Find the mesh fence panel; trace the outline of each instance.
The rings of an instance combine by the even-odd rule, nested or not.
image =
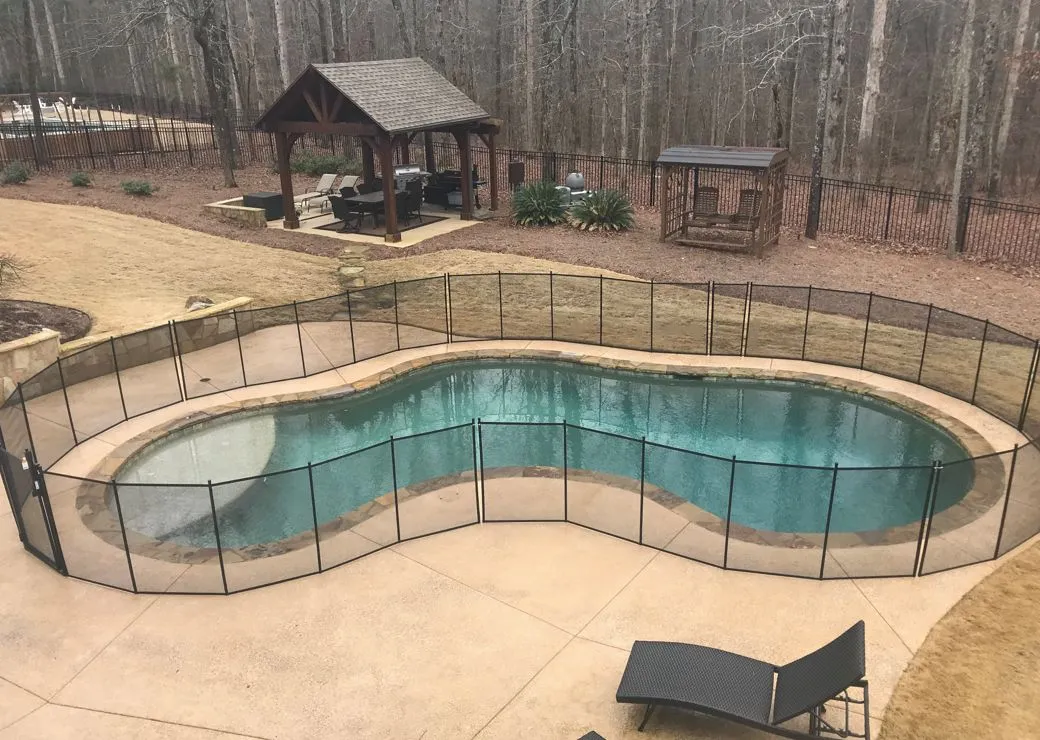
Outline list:
[[[350,320],[351,309],[346,293],[335,296],[298,303],[296,308],[300,324],[300,333],[303,349],[303,360],[306,374],[311,375],[354,363],[352,327]]]
[[[602,279],[602,345],[645,350],[651,350],[651,287],[649,283],[606,278]]]
[[[133,572],[138,592],[223,593],[223,585],[216,548],[208,486],[198,485],[153,485],[120,483],[113,491],[113,498],[108,504],[107,516],[114,516],[114,496],[118,496],[130,552]]]
[[[505,276],[497,275],[450,275],[449,280],[452,341],[461,341],[476,339],[499,339],[502,335],[502,306],[500,302],[500,281]]]
[[[1035,441],[1040,441],[1040,363],[1035,367],[1032,387],[1030,390],[1026,403],[1026,408],[1023,414],[1022,429],[1026,436]]]
[[[474,461],[474,429],[470,424],[411,437],[394,440],[394,446],[398,488],[399,521],[403,540],[479,522],[479,515],[476,497]]]
[[[552,276],[552,307],[553,337],[558,340],[598,345],[600,333],[600,279],[596,277],[561,275]]]
[[[834,473],[829,469],[737,462],[734,473],[731,520],[727,567],[764,573],[818,578],[821,570],[824,535]]]
[[[712,304],[712,320],[710,350],[713,355],[742,355],[744,322],[747,295],[749,286],[745,284],[723,284],[717,283],[713,285]]]
[[[234,592],[319,571],[308,471],[304,468],[295,470],[269,474],[246,481],[215,485],[213,490],[228,590]]]
[[[174,330],[180,357],[186,397],[191,398],[203,396],[244,386],[245,380],[243,371],[242,354],[239,343],[237,322],[234,314],[222,314],[210,317],[174,322]]]
[[[314,466],[312,470],[315,503],[319,524],[319,535],[323,569],[327,569],[362,556],[398,541],[397,516],[394,493],[390,445],[388,441]]]
[[[391,284],[357,290],[350,293],[351,314],[353,322],[354,350],[357,361],[384,354],[399,349],[399,338],[396,317],[395,285]]]
[[[82,441],[126,419],[123,409],[120,382],[117,378],[113,348],[110,343],[106,342],[86,349],[68,357],[59,359],[66,387],[66,393],[77,439]]]
[[[801,359],[807,318],[806,309],[810,292],[808,288],[759,285],[755,284],[751,287],[746,344],[746,355],[776,358]]]
[[[21,530],[24,534],[27,545],[52,563],[56,560],[48,531],[41,498],[34,495],[34,483],[30,472],[22,468],[21,458],[12,454],[5,450],[0,450],[10,473],[10,480],[4,482],[10,484],[9,495],[13,513],[19,522]]]
[[[20,458],[31,445],[29,435],[29,430],[22,402],[22,394],[20,386],[0,406],[0,431],[3,437],[3,447]]]
[[[566,434],[567,464],[567,520],[571,522],[637,542],[640,535],[640,487],[642,456],[640,441],[579,427],[568,426]]]
[[[933,309],[929,326],[921,374],[920,383],[969,402],[972,396],[982,345],[982,337],[986,326],[983,321],[941,309]]]
[[[419,347],[448,342],[448,334],[446,282],[444,276],[400,282],[397,285],[397,309],[401,348]]]
[[[916,382],[920,367],[929,310],[928,306],[874,295],[871,307],[871,312],[863,360],[864,369],[909,381]]]
[[[304,373],[301,330],[297,327],[295,306],[289,305],[240,311],[236,312],[246,384],[250,385],[301,377]]]
[[[503,337],[507,339],[548,339],[552,337],[552,305],[550,281],[550,274],[531,274],[529,275],[502,275],[502,317]]]
[[[974,404],[1012,425],[1017,425],[1022,411],[1022,406],[1029,383],[1035,343],[1028,338],[991,324],[985,329],[985,339],[974,394]]]
[[[652,285],[653,295],[653,349],[657,351],[705,355],[708,351],[708,331],[709,287],[705,285],[685,285],[662,283],[656,283]]]
[[[58,364],[55,363],[22,384],[22,393],[27,416],[29,433],[38,463],[46,469],[76,445],[68,406],[62,388],[61,375]]]
[[[518,424],[480,423],[479,428],[480,459],[482,482],[482,501],[485,521],[564,520],[566,512],[563,449],[563,424]]]
[[[133,581],[115,510],[112,483],[86,480],[46,472],[45,481],[66,565],[69,575],[129,591],[133,591]],[[96,512],[94,516],[84,517],[80,513],[81,505],[85,510]],[[89,509],[85,506],[87,501],[93,502]]]
[[[115,338],[113,344],[127,417],[132,417],[179,402],[182,398],[172,328],[167,325]]]
[[[669,447],[646,443],[643,528],[643,543],[689,558],[722,567],[724,558],[726,521],[732,465],[731,461],[701,455]]]
[[[810,307],[805,344],[805,360],[856,367],[860,366],[863,354],[866,321],[870,297],[865,294],[813,288],[811,292]]]
[[[921,564],[921,575],[989,560],[994,557],[1000,526],[1003,496],[1012,455],[1008,453],[946,464],[938,473],[935,510],[928,528],[925,554]]]
[[[877,469],[842,469],[838,471],[824,573],[824,578],[852,578],[876,576],[914,576],[922,520],[926,515],[933,470],[929,467]],[[892,495],[879,496],[880,492],[898,492],[898,496]]]
[[[1004,524],[999,545],[998,555],[1003,555],[1040,533],[1040,449],[1035,441],[1019,448],[1015,462],[1015,468],[1005,504]]]

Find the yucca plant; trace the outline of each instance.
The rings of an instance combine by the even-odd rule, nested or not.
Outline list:
[[[588,193],[584,198],[573,205],[570,214],[572,223],[579,229],[591,231],[596,230],[618,231],[627,230],[634,225],[634,211],[628,199],[621,193],[615,190],[605,189]]]
[[[565,222],[567,215],[566,206],[554,183],[546,181],[538,181],[526,185],[518,189],[512,196],[512,214],[514,222],[523,226],[536,226],[555,225]]]

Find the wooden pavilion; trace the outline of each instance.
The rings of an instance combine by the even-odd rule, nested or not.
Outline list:
[[[785,176],[789,153],[786,149],[707,146],[677,146],[666,149],[656,161],[662,168],[661,221],[660,241],[672,239],[679,244],[709,248],[746,250],[760,254],[768,246],[778,241],[784,206]]]
[[[425,168],[432,173],[436,168],[432,133],[448,133],[458,142],[461,176],[461,219],[473,219],[473,196],[471,135],[477,135],[489,148],[490,209],[498,209],[498,180],[495,138],[501,124],[419,57],[393,60],[309,65],[257,121],[257,129],[274,133],[286,228],[298,228],[290,166],[290,153],[295,142],[305,134],[353,136],[362,142],[362,180],[370,185],[374,181],[377,159],[381,172],[387,243],[400,241],[394,191],[394,148],[399,150],[401,163],[409,163],[409,145],[421,132],[425,144]]]

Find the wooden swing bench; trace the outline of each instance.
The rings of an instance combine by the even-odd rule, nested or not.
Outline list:
[[[704,187],[697,190],[693,210],[686,215],[682,231],[683,235],[675,240],[676,244],[731,250],[738,248],[752,249],[755,245],[760,219],[761,191],[757,189],[741,189],[737,211],[733,213],[719,213],[719,189],[714,187]],[[727,241],[721,238],[720,232],[741,232],[741,241]],[[698,238],[689,236],[689,229],[705,229],[713,233]],[[748,234],[750,238],[744,239],[743,234]]]

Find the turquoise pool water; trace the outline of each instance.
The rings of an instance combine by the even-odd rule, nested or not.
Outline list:
[[[393,444],[398,487],[473,468],[472,418],[488,422],[569,422],[567,448],[568,467],[638,478],[643,468],[647,480],[723,518],[729,506],[732,473],[732,522],[759,529],[790,532],[823,532],[834,485],[831,531],[864,531],[906,524],[921,519],[933,460],[952,461],[967,458],[965,450],[944,430],[893,405],[841,391],[798,383],[733,379],[689,378],[606,370],[577,364],[523,361],[453,363],[420,370],[371,391],[335,400],[236,414],[189,428],[145,448],[118,475],[120,499],[128,528],[164,540],[199,546],[213,545],[214,537],[206,480],[231,481],[213,487],[222,545],[236,547],[271,541],[312,529],[314,516],[327,522],[393,489],[388,438],[432,432]],[[480,425],[484,468],[563,464],[563,427],[484,423]],[[973,484],[971,463],[946,467],[938,489],[937,511],[958,502]],[[645,462],[638,443],[612,435],[648,440]],[[314,513],[309,494],[312,479],[315,493]]]

